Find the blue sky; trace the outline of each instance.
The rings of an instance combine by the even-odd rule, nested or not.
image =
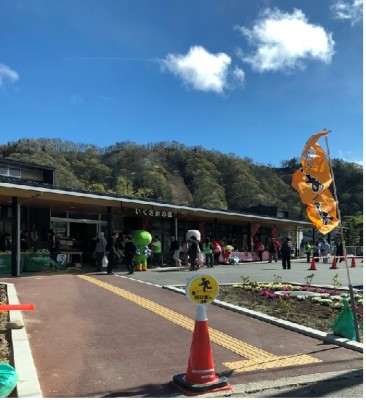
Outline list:
[[[0,0],[0,143],[26,138],[57,138],[73,142],[107,146],[117,142],[132,141],[141,144],[176,141],[189,146],[201,145],[205,148],[252,159],[257,163],[279,166],[282,160],[299,157],[308,138],[324,128],[332,131],[328,136],[331,156],[354,162],[363,162],[362,101],[363,97],[362,66],[362,0],[53,0]]]

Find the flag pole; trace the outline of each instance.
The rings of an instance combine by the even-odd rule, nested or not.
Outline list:
[[[349,290],[351,302],[351,308],[353,313],[354,327],[356,335],[356,340],[360,343],[360,338],[358,325],[357,318],[356,307],[354,295],[353,288],[350,277],[346,250],[343,230],[340,211],[335,182],[333,169],[332,162],[330,157],[330,153],[327,136],[325,136],[325,141],[326,141],[328,157],[334,191],[334,197],[335,199],[337,212],[340,223],[339,222],[341,239],[346,268],[348,281]]]

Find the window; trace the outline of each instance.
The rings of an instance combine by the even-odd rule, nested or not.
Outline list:
[[[0,166],[0,175],[9,176],[20,178],[21,176],[21,172],[20,168],[17,168],[5,166]]]
[[[19,168],[9,168],[9,176],[17,177],[20,178],[21,176],[21,172]]]

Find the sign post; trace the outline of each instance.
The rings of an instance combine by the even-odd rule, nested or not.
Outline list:
[[[214,392],[221,390],[229,390],[233,387],[228,383],[228,378],[224,376],[219,376],[215,371],[210,342],[207,316],[206,305],[212,302],[217,296],[219,289],[219,285],[217,281],[213,276],[202,274],[193,275],[187,282],[186,287],[186,295],[192,303],[197,304],[197,311],[195,324],[186,374],[174,375],[172,383],[184,393],[188,395],[192,394]]]

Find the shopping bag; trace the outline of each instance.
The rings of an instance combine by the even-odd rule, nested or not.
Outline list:
[[[356,340],[356,334],[354,324],[354,319],[352,311],[349,306],[347,299],[343,299],[343,309],[339,315],[335,318],[333,325],[333,330],[334,334],[343,337],[347,338],[351,340]]]
[[[106,255],[105,255],[102,260],[102,266],[103,268],[107,268],[108,266],[108,259]]]

